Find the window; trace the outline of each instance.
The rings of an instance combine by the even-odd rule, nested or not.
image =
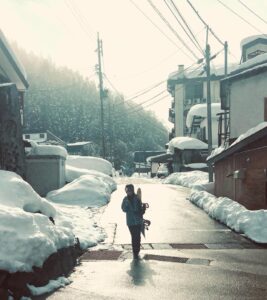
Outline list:
[[[30,139],[30,134],[25,134],[25,139]]]
[[[201,82],[190,82],[185,85],[185,97],[186,99],[190,99],[203,98],[203,83]]]
[[[42,133],[38,136],[40,136],[40,138],[45,138],[45,134]]]

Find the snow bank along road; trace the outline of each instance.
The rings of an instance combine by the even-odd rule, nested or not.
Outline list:
[[[119,256],[112,260],[106,260],[104,254],[101,259],[85,257],[70,278],[73,282],[66,287],[59,290],[47,298],[52,299],[182,299],[266,299],[267,295],[266,281],[267,277],[267,250],[255,245],[243,237],[231,231],[226,227],[209,218],[207,214],[186,200],[190,189],[147,181],[141,184],[139,179],[136,188],[140,186],[143,192],[143,200],[151,205],[145,216],[153,222],[145,240],[143,240],[142,260],[136,262],[132,260],[129,248],[130,237],[125,222],[125,216],[120,207],[121,202],[124,195],[124,185],[119,185],[101,219],[102,225],[106,227],[109,233],[109,237],[101,247],[108,250],[101,251],[105,253],[118,250]]]

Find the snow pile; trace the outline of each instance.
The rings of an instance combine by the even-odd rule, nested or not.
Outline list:
[[[205,143],[197,139],[189,137],[174,137],[169,143],[168,148],[168,152],[172,154],[174,154],[174,148],[181,149],[179,150],[192,149],[200,149],[200,150],[204,149],[208,149],[208,145]]]
[[[0,269],[11,272],[22,271],[31,271],[33,266],[41,267],[44,261],[53,253],[62,248],[74,245],[75,238],[72,232],[67,228],[55,225],[49,220],[49,217],[57,218],[56,210],[49,202],[42,198],[18,175],[12,172],[6,171],[0,171],[0,243],[3,247],[0,247]]]
[[[104,182],[101,178],[91,175],[84,175],[66,185],[60,189],[52,191],[47,194],[46,198],[54,202],[59,203],[71,205],[76,205],[84,207],[97,207],[102,206],[108,203],[110,199],[110,195],[112,190],[108,183]]]
[[[81,248],[84,249],[94,246],[98,243],[104,240],[106,236],[102,228],[98,227],[95,221],[95,217],[93,209],[87,209],[77,206],[66,205],[62,204],[54,203],[54,205],[57,209],[57,213],[56,224],[63,227],[70,229],[73,233],[79,240]]]
[[[183,165],[186,167],[193,169],[200,169],[207,168],[207,164],[205,163],[190,163],[192,164]]]
[[[207,172],[199,171],[195,170],[197,171],[183,172],[173,173],[166,178],[161,182],[164,184],[170,184],[179,185],[197,190],[204,190],[213,193],[214,187],[214,183],[209,183],[208,173]]]
[[[215,156],[216,156],[225,150],[227,149],[223,146],[225,145],[221,145],[221,146],[216,148],[211,152],[210,156],[207,157],[207,161],[208,160],[214,157]]]
[[[207,104],[196,104],[191,107],[187,115],[186,122],[186,126],[189,128],[191,128],[194,116],[198,116],[200,117],[207,118]],[[221,110],[221,103],[211,103],[211,112],[212,118],[217,118],[216,114],[221,113],[225,111]]]
[[[47,293],[49,293],[61,287],[63,287],[69,284],[70,284],[70,280],[64,277],[59,277],[55,280],[50,280],[48,284],[46,286],[38,287],[33,286],[28,284],[28,287],[31,292],[31,294],[34,296],[38,296]]]
[[[117,189],[117,185],[115,181],[109,176],[101,172],[93,170],[83,169],[78,168],[68,165],[67,164],[65,173],[66,179],[67,182],[71,182],[76,179],[83,175],[91,175],[97,177],[101,180],[109,185],[111,189],[111,191],[115,191]]]
[[[82,169],[93,170],[101,172],[107,175],[112,175],[112,164],[108,161],[104,159],[97,157],[88,156],[68,155],[67,158],[66,163],[66,167],[70,166]]]
[[[39,145],[35,142],[33,141],[29,141],[31,145],[31,149],[27,152],[27,156],[41,155],[56,155],[65,158],[67,157],[67,151],[64,147],[55,145]]]
[[[217,198],[214,196],[204,191],[192,191],[190,197],[190,201],[206,211],[211,217],[225,224],[232,229],[240,233],[244,233],[247,237],[256,242],[261,243],[267,243],[267,210],[262,210],[252,211],[248,210],[243,206],[236,202],[228,198],[224,197]]]

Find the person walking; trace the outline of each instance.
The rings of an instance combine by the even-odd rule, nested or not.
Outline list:
[[[129,184],[125,186],[125,191],[127,196],[125,196],[122,202],[121,208],[126,214],[126,222],[129,229],[131,235],[132,247],[133,255],[134,259],[138,259],[139,257],[141,237],[141,229],[143,220],[142,215],[143,217],[142,208],[142,203],[135,193],[133,184]]]

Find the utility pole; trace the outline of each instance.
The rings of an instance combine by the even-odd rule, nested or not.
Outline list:
[[[105,141],[104,122],[104,102],[103,104],[104,99],[103,80],[102,67],[101,58],[103,55],[103,49],[102,40],[100,40],[99,36],[99,32],[97,35],[97,42],[98,62],[98,67],[99,83],[99,87],[100,103],[101,107],[100,105],[101,112],[100,110],[101,116],[101,126],[102,146],[102,156],[105,160],[106,156]]]
[[[208,149],[209,155],[211,154],[212,150],[212,130],[211,111],[211,102],[210,83],[210,45],[208,44],[208,40],[207,38],[206,45],[205,55],[206,61],[206,65],[207,85],[207,113],[208,137]],[[213,171],[212,166],[210,163],[208,167],[209,171],[209,182],[213,182]],[[208,26],[207,28],[207,32],[209,30]]]
[[[228,72],[228,45],[227,41],[225,41],[224,46],[224,73],[225,77],[227,76]]]

